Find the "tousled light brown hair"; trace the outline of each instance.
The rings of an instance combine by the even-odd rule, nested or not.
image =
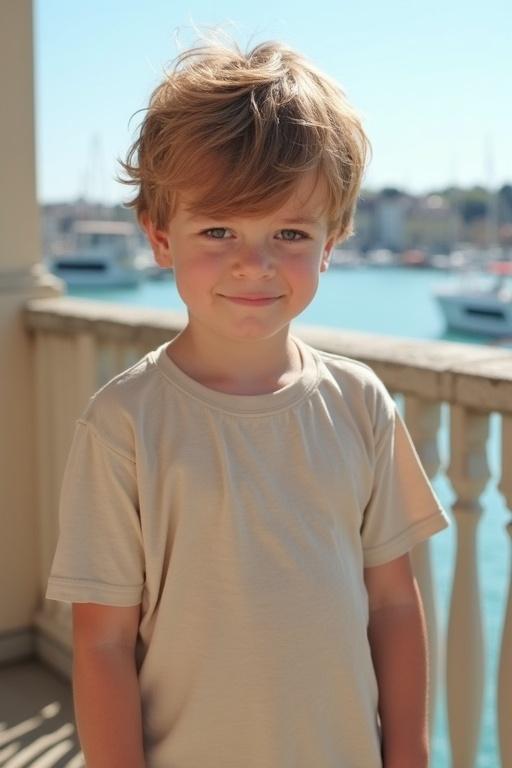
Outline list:
[[[180,193],[192,200],[189,210],[207,215],[265,214],[284,205],[301,174],[314,168],[326,182],[327,193],[326,208],[330,231],[340,241],[352,234],[354,211],[368,156],[371,148],[357,112],[350,106],[341,88],[298,53],[281,43],[265,41],[245,54],[234,43],[232,48],[214,43],[188,49],[175,59],[173,68],[153,92],[136,140],[128,151],[126,162],[119,161],[128,178],[118,178],[121,183],[138,186],[138,194],[126,206],[134,208],[141,225],[148,216],[158,230],[168,227]]]

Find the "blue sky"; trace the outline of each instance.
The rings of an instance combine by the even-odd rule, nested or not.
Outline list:
[[[368,187],[395,185],[417,192],[454,183],[496,185],[512,181],[512,129],[510,29],[512,22],[512,4],[507,0],[480,2],[437,0],[420,4],[395,0],[351,0],[258,0],[252,3],[241,0],[184,0],[183,4],[172,0],[68,0],[34,0],[36,139],[38,159],[38,195],[41,203],[76,199],[80,194],[114,203],[127,199],[132,192],[114,181],[116,157],[125,155],[142,116],[130,117],[145,105],[165,66],[177,54],[176,33],[183,48],[195,40],[194,26],[220,25],[244,47],[268,39],[280,39],[301,51],[340,83],[362,115],[373,146],[373,158],[365,180]]]

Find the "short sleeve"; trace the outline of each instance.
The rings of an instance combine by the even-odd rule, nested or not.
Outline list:
[[[365,567],[381,565],[406,553],[423,540],[448,527],[450,521],[428,479],[406,426],[390,394],[386,391],[381,409],[380,423],[375,442],[375,459],[372,492],[364,513],[361,534]],[[381,393],[385,387],[381,383]]]
[[[144,560],[138,504],[135,464],[132,459],[115,450],[100,439],[93,426],[79,419],[76,426],[62,481],[59,510],[59,534],[46,592],[46,598],[68,602],[92,602],[122,606],[140,604],[144,580]]]

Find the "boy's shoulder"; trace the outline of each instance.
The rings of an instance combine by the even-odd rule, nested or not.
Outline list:
[[[84,413],[84,417],[92,416],[100,408],[118,407],[129,406],[135,396],[140,396],[152,385],[152,375],[155,369],[154,356],[154,351],[150,351],[130,366],[111,378],[92,394]]]
[[[156,363],[157,349],[149,352],[136,362],[110,379],[92,394],[77,422],[89,427],[100,440],[122,453],[130,454],[133,450],[133,442],[135,424],[145,410],[154,406],[160,379]]]
[[[326,351],[317,347],[313,347],[315,353],[333,373],[338,371],[341,375],[346,374],[354,379],[355,384],[359,382],[363,385],[373,381],[378,377],[372,368],[368,365],[357,359],[340,354]]]
[[[327,378],[331,380],[338,389],[342,396],[349,401],[363,401],[371,416],[374,424],[382,418],[387,419],[393,416],[395,405],[393,398],[383,382],[374,370],[367,364],[357,359],[336,353],[328,352],[314,347],[314,352],[327,373]]]

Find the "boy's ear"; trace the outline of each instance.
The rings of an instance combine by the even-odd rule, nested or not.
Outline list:
[[[156,228],[151,219],[147,211],[140,216],[140,221],[153,251],[155,259],[160,267],[165,268],[172,268],[173,266],[168,232]]]
[[[337,239],[333,236],[325,244],[320,267],[321,272],[327,271],[329,266],[332,253],[334,247]]]

